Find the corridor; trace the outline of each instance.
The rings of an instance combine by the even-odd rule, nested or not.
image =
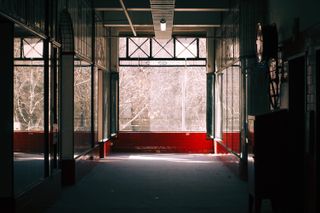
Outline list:
[[[51,0],[0,0],[0,69],[2,73],[0,80],[0,94],[2,101],[0,115],[0,213],[92,213],[150,213],[204,213],[320,213],[320,130],[320,37],[320,1],[282,0]]]
[[[237,166],[236,158],[231,155],[193,154],[113,154],[106,159],[98,161],[97,164],[89,174],[81,179],[75,186],[64,188],[60,197],[46,213],[67,212],[75,212],[79,213],[92,212],[125,213],[130,212],[151,213],[205,213],[209,212],[220,213],[243,213],[247,212],[247,183],[239,179],[235,174]]]

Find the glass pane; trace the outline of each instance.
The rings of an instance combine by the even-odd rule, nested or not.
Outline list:
[[[87,150],[91,147],[91,66],[83,62],[75,61],[74,78],[74,141],[75,157],[81,154]]]
[[[179,58],[193,58],[197,57],[197,39],[193,38],[177,38],[176,43],[176,57]]]
[[[120,38],[119,39],[119,57],[126,57],[126,38],[122,38],[124,37]]]
[[[174,56],[174,44],[173,39],[167,40],[169,39],[152,39],[152,57],[159,58],[173,58]]]
[[[207,39],[205,38],[199,38],[199,57],[202,58],[206,58],[207,54]]]
[[[43,54],[43,42],[41,39],[35,38],[24,38],[23,41],[23,56],[26,58],[42,58]]]
[[[150,56],[150,39],[148,38],[130,38],[129,41],[129,57],[138,58],[146,58]]]
[[[44,174],[44,129],[44,107],[43,102],[44,96],[43,77],[44,79],[43,65],[34,65],[32,61],[23,61],[24,65],[15,65],[14,72],[14,178],[15,194],[19,194],[38,181]]]
[[[120,130],[125,131],[205,131],[206,107],[205,95],[206,93],[206,67],[191,68],[185,67],[181,68],[173,67],[120,67]]]
[[[120,62],[120,66],[141,66],[160,67],[174,67],[174,66],[178,67],[195,66],[195,67],[199,66],[201,67],[206,66],[206,61],[204,60],[193,60],[189,61],[185,60],[154,60],[143,59],[139,60],[121,60]]]
[[[14,41],[14,58],[20,58],[21,56],[21,38],[15,38]]]
[[[238,153],[240,152],[240,69],[237,67],[229,67],[223,71],[223,81],[222,85],[223,95],[222,101],[223,111],[223,144],[227,146],[231,150]]]
[[[206,123],[206,67],[190,67],[188,68],[183,68],[182,72],[184,73],[184,77],[185,85],[186,90],[184,95],[185,99],[185,106],[186,110],[185,115],[186,124],[185,129],[188,131],[205,131]]]

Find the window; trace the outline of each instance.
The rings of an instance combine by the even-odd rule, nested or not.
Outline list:
[[[45,112],[44,107],[44,72],[43,49],[43,40],[35,37],[29,38],[20,38],[16,37],[14,40],[14,101],[14,158],[14,185],[15,194],[19,194],[38,181],[44,176],[44,144],[45,140],[44,129],[44,116]]]
[[[74,70],[74,136],[75,156],[78,156],[91,147],[91,100],[92,102],[91,93],[91,68],[90,64],[80,60],[76,60]]]
[[[119,119],[120,131],[206,131],[206,39],[202,38],[177,38],[162,40],[157,40],[154,38],[119,38],[119,55],[120,59],[119,80],[120,109]]]
[[[120,66],[149,66],[153,67],[157,66],[161,67],[166,66],[175,66],[179,67],[190,66],[206,66],[206,38],[182,38],[160,39],[150,38],[146,37],[136,38],[127,37],[127,38],[121,37],[123,38],[119,38],[119,62]]]

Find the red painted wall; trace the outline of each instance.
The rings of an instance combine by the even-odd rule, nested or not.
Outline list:
[[[227,147],[237,153],[241,152],[240,151],[240,132],[229,132],[227,133],[223,133],[223,137],[221,142],[219,142],[223,144]],[[229,153],[221,144],[217,143],[216,149],[216,153],[223,154]]]
[[[135,152],[153,152],[176,153],[213,153],[213,143],[211,139],[206,139],[206,133],[198,132],[119,132],[117,138],[113,139],[113,144],[112,151]]]
[[[26,131],[15,131],[14,134],[14,151],[17,152],[36,153],[43,153],[44,149],[44,132],[42,131],[34,131],[30,132]]]
[[[103,152],[104,156],[108,156],[110,154],[111,148],[111,143],[112,142],[109,141],[105,142],[103,146],[105,147],[103,148],[104,154]]]
[[[200,132],[120,132],[117,138],[111,140],[113,144],[112,149],[114,151],[137,152],[154,152],[177,153],[214,153],[214,148],[212,140],[206,138],[206,133]],[[44,134],[40,131],[29,132],[17,131],[14,134],[14,150],[18,152],[39,153],[43,153],[43,148]],[[235,152],[240,152],[240,133],[223,133],[223,139],[222,143],[226,145]],[[84,132],[75,134],[75,139],[77,140],[88,142],[90,134]],[[228,151],[221,145],[217,143],[215,153],[228,153]],[[104,156],[108,155],[110,151],[110,142],[104,143]]]

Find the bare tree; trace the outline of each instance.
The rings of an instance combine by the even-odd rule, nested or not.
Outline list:
[[[30,130],[43,130],[43,115],[44,117],[43,108],[43,101],[44,97],[43,88],[43,67],[32,67],[16,66],[14,72],[14,121],[20,124],[20,129],[29,131]]]

